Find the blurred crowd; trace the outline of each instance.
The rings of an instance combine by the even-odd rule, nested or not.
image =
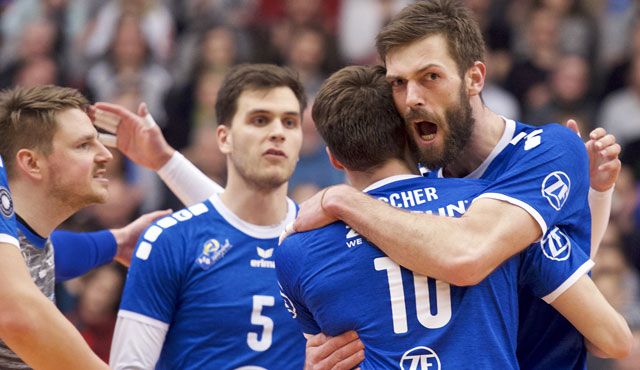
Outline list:
[[[93,101],[111,101],[134,110],[144,100],[171,144],[219,184],[225,183],[225,160],[215,143],[216,118],[214,108],[217,91],[227,70],[236,63],[261,62],[290,66],[298,72],[311,100],[325,78],[343,65],[379,63],[373,41],[380,27],[411,0],[1,0],[0,5],[0,87],[53,84],[77,87]],[[606,128],[623,146],[623,170],[615,190],[611,222],[593,270],[593,278],[610,302],[627,318],[639,341],[633,358],[617,364],[593,360],[592,368],[640,369],[640,210],[638,196],[640,173],[640,1],[633,0],[465,0],[476,16],[486,38],[488,75],[482,98],[491,109],[505,116],[534,124],[578,119],[584,136],[597,125]],[[182,207],[152,172],[137,167],[118,154],[110,166],[110,202],[84,210],[66,224],[70,228],[85,230],[123,226],[142,212],[165,207]],[[59,306],[73,320],[98,354],[107,359],[116,309],[125,271],[115,266],[106,266],[83,278],[59,287]],[[304,140],[300,161],[290,184],[290,195],[299,202],[323,187],[344,181],[343,175],[331,167],[307,109],[303,122]]]

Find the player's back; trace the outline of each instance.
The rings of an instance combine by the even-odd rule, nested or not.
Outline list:
[[[473,287],[458,287],[404,270],[343,223],[338,222],[319,230],[293,235],[276,251],[276,262],[281,289],[286,293],[285,302],[305,333],[314,334],[321,331],[332,336],[350,330],[356,330],[366,349],[365,362],[360,366],[364,369],[398,368],[405,369],[444,369],[518,368],[515,353],[517,321],[517,277],[520,260],[516,257],[509,260],[478,285]],[[384,184],[368,193],[395,206],[415,211],[428,211],[445,216],[458,216],[464,213],[474,197],[484,188],[484,182],[457,179],[427,180],[420,178],[411,178]]]
[[[121,306],[121,312],[126,311],[152,318],[168,325],[168,330],[157,368],[204,369],[229,369],[247,366],[257,368],[299,369],[304,365],[304,340],[280,303],[274,263],[272,255],[282,228],[251,225],[241,220],[223,205],[218,195],[214,195],[210,200],[179,212],[160,220],[145,233],[137,249]],[[295,217],[296,206],[289,200],[289,221]]]

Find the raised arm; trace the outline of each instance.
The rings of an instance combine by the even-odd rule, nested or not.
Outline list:
[[[141,103],[137,115],[121,106],[108,103],[97,103],[95,107],[97,108],[96,125],[101,121],[106,122],[106,129],[116,134],[116,145],[119,150],[135,163],[155,171],[179,199],[187,206],[192,205],[205,199],[215,193],[223,191],[222,187],[208,177],[167,143],[160,129],[154,122],[147,110],[145,105]]]
[[[0,338],[24,361],[33,368],[44,369],[108,369],[107,365],[102,362],[92,351],[79,333],[73,326],[60,312],[51,301],[46,298],[33,282],[22,257],[18,249],[12,245],[0,243],[0,307]]]

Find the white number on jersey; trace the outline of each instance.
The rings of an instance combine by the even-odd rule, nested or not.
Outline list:
[[[444,282],[436,280],[435,288],[437,313],[432,314],[431,311],[430,295],[434,293],[429,291],[428,282],[428,278],[424,276],[412,273],[414,280],[417,318],[421,325],[430,329],[434,329],[442,327],[450,321],[452,315],[450,285]],[[386,270],[388,280],[394,333],[399,334],[408,332],[406,301],[405,303],[404,288],[400,266],[387,257],[379,257],[374,260],[374,266],[377,271],[381,271]]]
[[[273,296],[254,295],[253,298],[253,307],[251,317],[251,324],[263,326],[262,334],[260,335],[254,332],[249,332],[247,336],[247,344],[252,350],[260,352],[265,351],[271,347],[274,324],[272,319],[266,316],[262,315],[262,310],[265,305],[271,307],[275,305],[275,300]]]

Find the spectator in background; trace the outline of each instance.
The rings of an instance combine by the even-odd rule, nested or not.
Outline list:
[[[55,45],[59,35],[54,23],[44,19],[40,19],[23,26],[24,31],[16,42],[15,49],[11,49],[11,44],[5,44],[2,50],[4,62],[0,74],[0,87],[5,88],[14,86],[15,82],[15,76],[24,68],[34,60],[51,59],[57,64],[58,53],[56,55]]]
[[[59,66],[56,60],[50,57],[37,57],[21,63],[20,68],[16,71],[12,81],[12,86],[18,86],[31,87],[45,85],[58,85],[63,84],[64,79],[62,76],[61,66]]]
[[[551,11],[559,18],[559,47],[561,52],[567,54],[576,54],[593,61],[596,54],[597,38],[595,21],[586,10],[582,0],[536,0],[534,3]]]
[[[315,96],[321,85],[328,75],[329,63],[327,52],[327,41],[328,37],[321,28],[305,26],[296,29],[294,33],[290,38],[290,44],[287,51],[287,65],[297,72],[304,88],[307,96],[311,97]]]
[[[122,22],[122,18],[126,16],[132,16],[139,19],[139,28],[146,42],[150,59],[162,64],[167,62],[171,54],[173,43],[173,17],[162,1],[158,0],[113,0],[105,3],[103,7],[99,9],[94,25],[87,32],[91,35],[86,38],[86,43],[83,48],[85,56],[91,61],[102,57],[112,47],[113,39],[117,37]]]
[[[289,190],[292,198],[297,202],[302,201],[315,194],[320,189],[334,184],[344,183],[345,179],[343,172],[336,169],[330,164],[326,151],[326,145],[317,131],[311,114],[312,104],[303,112],[302,129],[303,139],[299,157],[299,161],[293,174],[289,180]]]
[[[529,17],[526,27],[526,33],[528,45],[528,54],[514,63],[507,78],[505,87],[517,98],[521,106],[521,111],[525,111],[537,109],[545,105],[549,100],[549,93],[547,84],[547,77],[558,60],[558,38],[559,20],[556,14],[546,8],[536,8]]]
[[[526,112],[525,120],[534,124],[542,124],[548,122],[564,122],[568,119],[574,119],[579,122],[583,137],[587,137],[589,132],[595,128],[594,123],[596,111],[596,105],[589,95],[590,79],[591,74],[589,65],[585,58],[576,54],[571,55],[565,55],[559,58],[550,77],[550,100],[540,108]]]
[[[378,55],[375,49],[375,37],[382,27],[400,10],[411,3],[411,0],[342,0],[339,5],[338,20],[338,36],[339,50],[349,64],[376,64],[378,61]]]
[[[105,57],[88,71],[86,82],[88,90],[96,100],[108,101],[126,86],[136,85],[143,101],[147,103],[150,111],[160,123],[164,122],[166,116],[163,105],[163,100],[172,83],[172,79],[168,72],[151,58],[151,52],[150,45],[143,30],[139,18],[133,15],[123,15],[118,22],[111,45]]]
[[[74,311],[67,315],[69,320],[76,326],[89,346],[98,357],[104,361],[108,362],[118,308],[126,271],[118,264],[108,264],[92,271],[80,279],[80,290]]]
[[[619,143],[623,146],[637,139],[640,139],[640,52],[637,52],[632,58],[628,84],[626,88],[613,93],[606,97],[601,107],[601,109],[599,121],[608,132],[616,136]]]
[[[617,90],[622,89],[628,84],[630,74],[629,69],[630,71],[632,56],[640,53],[640,19],[636,19],[631,27],[629,48],[625,49],[628,54],[620,61],[616,62],[608,72],[605,80],[603,84],[604,87],[599,96],[603,97]]]

